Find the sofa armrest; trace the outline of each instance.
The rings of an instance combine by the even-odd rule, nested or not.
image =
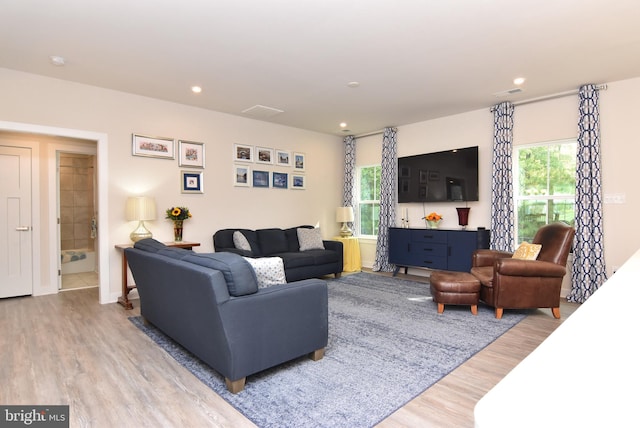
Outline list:
[[[475,250],[472,256],[472,267],[493,266],[496,260],[506,258],[512,258],[512,253],[508,252],[495,250],[485,249],[479,249]]]
[[[238,297],[233,297],[219,306],[225,331],[230,347],[234,369],[229,375],[230,379],[234,380],[325,347],[328,339],[328,295],[326,282],[318,279],[309,279],[291,283],[262,288],[255,294]]]
[[[343,251],[343,243],[339,241],[329,240],[323,240],[323,244],[325,248],[325,249],[334,251],[342,253]]]
[[[509,276],[530,277],[563,277],[566,273],[566,267],[550,262],[535,260],[527,260],[508,258],[496,260],[495,269],[496,274]]]

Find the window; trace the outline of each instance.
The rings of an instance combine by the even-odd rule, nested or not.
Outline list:
[[[575,177],[577,144],[575,140],[564,140],[549,143],[516,147],[514,159],[514,186],[516,213],[516,245],[524,241],[531,242],[537,230],[543,225],[558,221],[562,221],[570,225],[574,225],[575,215]]]
[[[381,167],[378,165],[363,167],[358,168],[358,193],[357,197],[358,201],[357,218],[357,228],[359,236],[377,236],[379,220],[380,192],[380,185]]]

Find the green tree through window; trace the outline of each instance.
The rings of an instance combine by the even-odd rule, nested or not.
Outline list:
[[[545,144],[516,147],[515,152],[515,178],[514,182],[517,223],[516,244],[526,241],[531,242],[536,232],[542,225],[558,221],[562,221],[570,225],[574,225],[575,219],[575,179],[576,149],[577,145],[575,140],[565,140]]]
[[[360,236],[376,236],[378,231],[379,217],[380,189],[380,181],[381,167],[379,166],[369,166],[359,168],[359,174],[358,215],[357,223]]]

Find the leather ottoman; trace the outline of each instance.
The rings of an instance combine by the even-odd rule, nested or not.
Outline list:
[[[445,304],[462,305],[470,305],[472,314],[477,316],[477,309],[481,285],[479,281],[472,274],[464,272],[446,271],[432,271],[430,278],[430,288],[433,299],[437,304],[439,314],[443,313]]]

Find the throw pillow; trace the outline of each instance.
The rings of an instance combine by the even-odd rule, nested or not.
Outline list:
[[[325,249],[322,238],[320,228],[314,228],[310,229],[302,228],[298,228],[297,231],[298,239],[300,247],[300,251],[303,251],[315,249]]]
[[[243,233],[239,231],[235,231],[233,234],[233,238],[234,246],[238,249],[239,249],[251,252],[251,247],[247,239]]]
[[[540,251],[542,246],[539,244],[530,244],[526,242],[522,242],[513,255],[512,258],[516,259],[531,260],[536,260]]]
[[[287,283],[284,268],[284,264],[282,258],[278,257],[271,257],[251,258],[245,257],[245,260],[251,265],[255,272],[258,282],[259,288],[263,288],[277,284],[282,284]]]

